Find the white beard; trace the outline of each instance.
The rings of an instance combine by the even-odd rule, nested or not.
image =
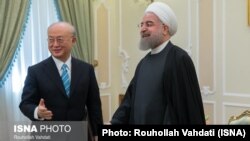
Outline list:
[[[145,51],[151,48],[152,48],[150,42],[147,41],[149,40],[141,38],[140,40],[139,49],[143,51]]]
[[[153,49],[158,46],[162,43],[163,36],[161,31],[160,30],[157,32],[152,34],[148,37],[142,38],[144,37],[141,37],[139,45],[139,49],[143,51],[145,51],[149,49]]]

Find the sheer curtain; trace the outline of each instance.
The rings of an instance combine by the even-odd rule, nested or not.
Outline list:
[[[27,72],[27,68],[32,65],[37,63],[50,56],[47,46],[47,27],[52,23],[58,21],[58,18],[55,6],[53,0],[32,0],[31,4],[32,4],[30,9],[28,22],[20,50],[16,59],[13,67],[11,73],[7,79],[4,86],[0,90],[0,134],[1,140],[10,140],[14,138],[10,136],[10,131],[13,131],[13,126],[9,126],[18,121],[30,121],[26,117],[25,118],[19,109],[19,104],[20,102],[22,89]],[[8,124],[9,132],[6,128],[6,122]]]

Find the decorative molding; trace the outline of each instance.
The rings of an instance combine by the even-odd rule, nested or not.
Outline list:
[[[248,26],[250,26],[250,0],[248,0],[247,3],[248,7],[247,5],[247,10],[248,22]]]
[[[210,124],[216,124],[216,102],[215,101],[207,101],[207,100],[205,100],[203,101],[204,104],[210,104],[213,105],[213,123],[210,123]],[[206,116],[210,116],[210,115],[206,115]],[[208,118],[210,118],[208,117]],[[208,120],[210,120],[208,119]]]
[[[213,15],[212,13],[213,17],[213,89],[212,91],[214,95],[216,91],[217,86],[216,88],[216,77],[217,79],[216,74],[216,59],[217,61],[216,53],[217,55],[216,48],[216,41],[217,35],[216,33],[217,29],[216,24],[217,26],[216,22],[217,23],[216,21],[217,17],[217,9],[216,11],[217,7],[216,0],[213,0]]]
[[[191,2],[192,1],[188,0],[188,38],[187,36],[188,42],[188,47],[189,48],[185,49],[189,55],[190,56],[192,56],[192,17],[191,10],[192,10],[191,6]]]
[[[222,78],[223,76],[222,83],[222,90],[223,96],[230,96],[241,97],[245,97],[250,98],[250,93],[231,92],[227,92],[226,89],[226,72],[227,74],[226,67],[226,50],[227,46],[226,37],[227,33],[226,32],[226,18],[225,18],[227,14],[226,9],[227,2],[228,1],[224,0],[222,2],[222,65],[223,63],[222,68]]]
[[[106,97],[107,95],[109,103],[108,104],[108,111],[109,119],[111,119],[111,118],[112,114],[111,116],[112,111],[111,113],[112,108],[111,107],[112,103],[111,96],[113,96],[109,93],[102,93],[101,92],[100,97]]]
[[[243,97],[250,98],[250,94],[248,93],[234,93],[226,92],[224,91],[223,95],[226,96],[230,96],[239,97]]]
[[[100,82],[99,87],[101,89],[105,89],[109,87],[106,82]]]
[[[210,87],[211,86],[203,86],[201,90],[201,93],[206,96],[213,95],[215,94],[215,92],[213,89],[211,92]]]
[[[226,92],[225,87],[226,83],[225,85],[226,81],[225,82],[226,74],[226,69],[225,71],[226,67],[225,62],[226,58],[225,54],[226,48],[226,44],[225,40],[226,36],[226,28],[225,30],[226,26],[225,28],[226,21],[225,17],[226,15],[225,4],[225,0],[223,0],[222,3],[222,26],[221,24],[222,30],[222,91],[223,95],[227,95],[224,93]]]
[[[119,28],[120,32],[119,41],[119,56],[122,57],[123,61],[121,67],[122,68],[121,73],[121,80],[122,82],[121,87],[125,89],[128,87],[128,82],[126,76],[126,75],[128,72],[129,60],[130,56],[128,54],[122,46],[122,42],[123,36],[122,37],[123,28],[121,27],[123,27],[122,23],[123,25],[122,18],[122,0],[120,0],[119,3],[119,16],[120,14],[119,19],[120,26]]]
[[[153,0],[133,0],[134,3],[140,5],[148,5],[153,2],[155,1]]]
[[[216,25],[216,6],[217,8],[216,2],[217,1],[213,0],[213,15],[212,13],[213,19],[213,65],[213,87],[212,91],[210,86],[201,86],[201,93],[206,96],[214,95],[216,91],[216,42],[215,44],[216,38],[216,30],[217,32]],[[197,68],[199,68],[199,57],[200,59],[199,50],[200,46],[199,45],[200,41],[199,26],[200,28],[199,18],[200,14],[199,16],[200,7],[199,9],[200,1],[196,0],[196,11],[197,17],[196,24],[198,25],[197,28],[197,46]],[[199,75],[199,69],[198,71],[198,77]]]
[[[99,88],[102,89],[106,89],[111,87],[111,81],[112,77],[111,74],[112,72],[111,67],[110,50],[111,52],[110,46],[111,40],[110,33],[111,25],[110,27],[111,23],[110,18],[111,17],[110,13],[110,9],[111,9],[109,5],[108,5],[106,0],[96,0],[96,2],[97,2],[95,7],[94,8],[94,17],[95,21],[97,21],[97,13],[98,9],[102,6],[106,9],[108,18],[107,22],[108,22],[108,52],[109,56],[108,54],[108,73],[107,71],[108,79],[106,83],[106,81],[104,82],[100,82],[99,84]],[[95,60],[94,65],[98,65],[99,62],[98,61],[99,57],[98,59],[98,47],[94,47],[96,48],[95,51]],[[95,36],[97,36],[97,28],[94,28]],[[97,45],[97,37],[95,37],[95,45]],[[95,27],[99,26],[98,25],[98,23],[96,22],[93,23],[95,23]],[[98,76],[99,71],[97,74],[97,78]]]
[[[195,32],[196,30],[195,35],[196,42],[195,40],[196,48],[196,54],[197,60],[196,58],[197,72],[197,76],[200,76],[199,65],[200,67],[199,62],[200,54],[199,56],[200,42],[200,36],[199,31],[200,33],[199,29],[200,25],[199,20],[200,22],[199,15],[200,15],[199,10],[200,9],[199,6],[199,2],[200,1],[196,0],[193,2],[195,3],[195,7],[194,8],[190,8],[190,9],[194,9],[195,11],[195,19],[193,19],[194,22],[196,26],[195,27]]]
[[[126,74],[128,73],[128,68],[129,64],[128,66],[128,61],[130,57],[131,56],[128,56],[127,52],[124,50],[120,48],[119,54],[122,58],[123,59],[122,68],[121,74],[122,84],[122,88],[127,88],[128,86],[128,82],[126,78]]]

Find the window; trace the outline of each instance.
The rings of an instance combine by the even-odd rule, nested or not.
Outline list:
[[[20,49],[18,55],[15,59],[12,70],[7,79],[4,85],[0,90],[0,109],[1,113],[6,113],[4,114],[0,114],[0,122],[7,126],[0,126],[0,131],[1,139],[6,140],[10,140],[14,138],[12,137],[6,128],[13,129],[13,124],[19,121],[24,121],[28,119],[22,115],[19,109],[19,105],[21,97],[21,94],[28,67],[41,61],[49,56],[50,56],[47,45],[47,27],[52,23],[58,21],[56,9],[53,0],[31,0],[32,4],[30,8],[29,16]]]

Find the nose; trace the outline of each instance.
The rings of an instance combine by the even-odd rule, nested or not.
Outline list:
[[[54,46],[58,46],[59,44],[59,43],[56,39],[55,42],[53,44]]]
[[[144,24],[143,23],[140,27],[140,32],[143,32],[147,30],[147,26]]]
[[[143,25],[140,29],[140,33],[143,33],[147,31],[147,28],[144,26]]]
[[[59,44],[60,43],[56,40],[55,40],[49,44],[52,46],[58,46]]]

